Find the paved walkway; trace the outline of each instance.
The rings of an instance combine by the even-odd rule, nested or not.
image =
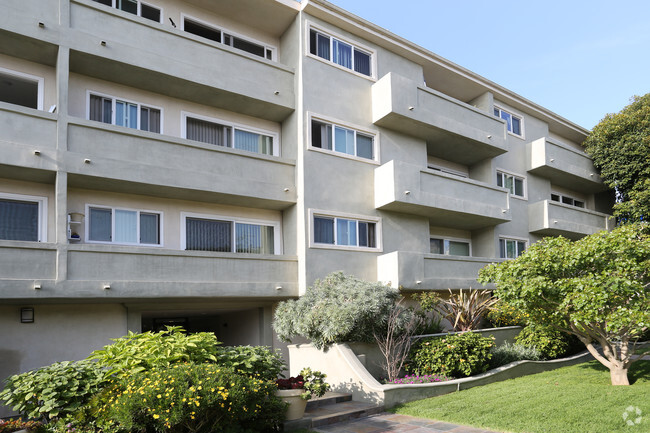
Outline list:
[[[316,432],[341,433],[374,433],[393,432],[398,433],[403,432],[416,433],[499,433],[493,431],[464,426],[428,419],[418,418],[405,415],[394,414],[385,412],[380,414],[368,417],[311,429]]]

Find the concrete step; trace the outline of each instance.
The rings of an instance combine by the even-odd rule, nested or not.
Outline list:
[[[384,408],[383,406],[360,402],[353,402],[350,394],[332,393],[327,393],[325,396],[315,399],[309,401],[303,419],[284,422],[284,431],[288,431],[313,428],[345,421],[352,419],[361,418],[382,412]]]

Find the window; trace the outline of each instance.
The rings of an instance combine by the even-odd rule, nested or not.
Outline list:
[[[464,178],[468,178],[468,174],[463,172],[447,168],[447,167],[438,166],[434,165],[428,165],[428,169],[460,177]]]
[[[564,204],[575,206],[581,208],[585,208],[585,202],[580,200],[575,199],[569,196],[564,195],[559,193],[551,193],[551,200],[556,202],[560,202]]]
[[[92,0],[105,5],[111,7],[154,21],[161,22],[162,14],[161,9],[151,5],[135,0]]]
[[[184,138],[214,145],[233,148],[266,155],[277,155],[278,150],[277,139],[276,135],[239,127],[215,121],[193,117],[184,113],[185,123]]]
[[[0,67],[0,101],[30,108],[42,110],[43,98],[43,78],[6,69]]]
[[[348,217],[343,217],[320,214],[313,214],[313,244],[349,247],[358,247],[375,249],[379,248],[378,235],[378,219],[367,220]]]
[[[87,238],[89,242],[144,245],[161,245],[161,213],[157,212],[124,209],[105,207],[89,206],[87,224]]]
[[[372,76],[371,61],[372,54],[369,51],[361,49],[343,41],[311,28],[310,33],[310,53],[321,58],[332,62],[346,68],[367,76]]]
[[[526,241],[517,239],[511,239],[502,238],[499,239],[500,257],[502,258],[513,259],[519,257],[525,251],[526,247]]]
[[[278,223],[262,223],[251,221],[235,221],[228,219],[216,217],[184,215],[183,232],[185,250],[246,253],[251,254],[279,254],[279,236],[275,231],[280,229]]]
[[[0,239],[7,240],[42,242],[46,241],[47,237],[46,231],[47,225],[47,197],[41,197],[0,193]]]
[[[314,119],[311,119],[311,143],[312,147],[323,149],[367,159],[375,160],[374,141],[374,136],[330,123]]]
[[[507,130],[513,134],[518,136],[523,137],[523,117],[516,115],[504,110],[499,107],[495,106],[494,109],[494,115],[501,118],[505,120],[507,125]]]
[[[189,33],[220,43],[230,46],[237,49],[269,60],[273,60],[274,48],[230,33],[225,32],[218,28],[206,23],[193,19],[187,17],[183,17],[183,30]]]
[[[160,109],[146,106],[133,102],[129,102],[108,96],[90,93],[89,96],[89,107],[88,116],[90,120],[136,129],[158,133],[162,133],[161,122],[162,117]]]
[[[437,238],[430,238],[430,252],[433,254],[439,254],[461,256],[471,256],[470,243],[469,241],[460,240],[456,240]]]
[[[513,175],[505,172],[497,171],[497,186],[504,187],[508,189],[511,195],[522,197],[526,197],[525,190],[525,178]]]

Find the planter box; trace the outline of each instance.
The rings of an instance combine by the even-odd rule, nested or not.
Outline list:
[[[303,389],[290,389],[288,390],[277,390],[276,395],[289,404],[286,415],[286,421],[296,420],[302,418],[304,414],[307,403],[307,400],[302,399],[300,396],[304,391]]]

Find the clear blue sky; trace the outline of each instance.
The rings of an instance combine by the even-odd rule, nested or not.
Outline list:
[[[329,0],[334,4],[413,42],[519,94],[590,130],[607,114],[620,111],[633,95],[642,95],[650,92],[650,0],[537,0],[513,2],[497,2],[485,0]]]

